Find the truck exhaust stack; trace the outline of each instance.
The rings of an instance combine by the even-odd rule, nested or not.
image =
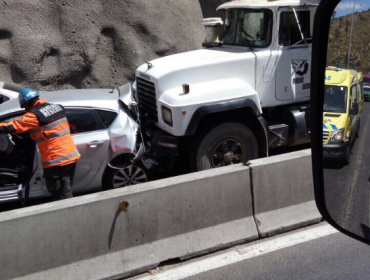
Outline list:
[[[205,41],[204,40],[203,46],[207,47],[216,46],[220,44],[218,33],[220,24],[221,25],[223,25],[223,22],[221,18],[207,18],[202,20],[202,25],[204,25],[206,30],[206,34]]]

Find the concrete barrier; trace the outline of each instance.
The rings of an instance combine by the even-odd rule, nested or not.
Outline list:
[[[149,183],[137,186],[105,192],[18,210],[0,214],[0,279],[64,279],[103,279],[128,276],[154,266],[165,260],[208,252],[238,243],[256,239],[258,235],[252,213],[252,207],[249,168],[244,166],[231,166],[225,168],[206,171]]]
[[[321,221],[321,217],[317,209],[314,199],[314,194],[311,161],[311,150],[305,150],[303,151],[295,152],[252,161],[250,165],[251,173],[252,189],[254,200],[254,212],[259,232],[261,236],[268,236]]]

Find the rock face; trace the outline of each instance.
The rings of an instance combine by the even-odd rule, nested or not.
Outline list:
[[[222,16],[215,13],[216,6],[228,1],[220,0],[87,0],[82,1],[70,0],[0,0],[0,80],[41,89],[110,87],[121,85],[133,79],[136,68],[144,62],[158,57],[199,48],[204,38],[204,29],[200,24],[202,17]]]

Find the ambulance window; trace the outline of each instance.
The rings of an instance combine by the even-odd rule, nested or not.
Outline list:
[[[293,12],[282,12],[280,15],[279,38],[279,44],[285,46],[291,46],[297,44],[306,44],[302,41],[302,37],[298,26],[297,21]],[[311,43],[312,41],[310,26],[310,11],[297,11],[297,16],[299,20],[302,32],[303,35],[307,43]]]
[[[104,129],[104,128],[101,122],[97,122],[96,119],[92,113],[96,113],[91,110],[87,109],[66,109],[67,118],[70,126],[71,134],[83,133],[95,131]]]

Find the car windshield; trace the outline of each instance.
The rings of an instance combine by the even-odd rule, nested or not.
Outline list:
[[[270,10],[262,9],[263,10],[240,9],[235,9],[233,10],[229,10],[226,17],[223,43],[229,45],[233,45],[262,48],[269,46],[271,42],[272,26],[272,14]]]
[[[370,87],[363,87],[363,89],[364,93],[369,94],[370,94]]]
[[[344,113],[346,112],[347,104],[347,87],[340,86],[326,85],[325,85],[324,106],[324,112],[331,112]]]

